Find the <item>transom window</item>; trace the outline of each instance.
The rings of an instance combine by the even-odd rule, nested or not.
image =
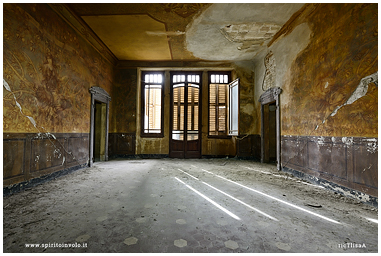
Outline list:
[[[142,71],[142,89],[141,93],[142,97],[142,109],[141,113],[142,129],[142,136],[151,137],[163,137],[163,109],[164,95],[163,91],[164,79],[164,72],[146,72]]]

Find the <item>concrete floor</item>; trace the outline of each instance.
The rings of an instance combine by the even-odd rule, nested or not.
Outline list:
[[[313,185],[301,182],[287,174],[277,171],[275,166],[234,159],[202,159],[195,160],[161,159],[159,160],[121,160],[96,163],[94,167],[82,169],[70,174],[3,199],[4,226],[3,231],[3,248],[4,252],[164,252],[328,252],[378,252],[378,238],[377,209],[360,203]],[[81,248],[61,248],[62,244],[85,246]],[[26,247],[26,244],[41,244],[39,248]]]

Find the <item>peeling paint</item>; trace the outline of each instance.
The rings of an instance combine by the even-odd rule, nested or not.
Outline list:
[[[362,78],[359,84],[348,100],[342,105],[337,107],[330,115],[331,116],[337,115],[336,114],[338,110],[346,105],[352,104],[353,103],[357,100],[366,95],[366,94],[368,90],[368,85],[371,83],[375,83],[377,86],[378,82],[378,70],[377,72],[369,76]]]
[[[359,84],[355,90],[347,100],[345,103],[337,107],[332,111],[330,115],[323,120],[322,120],[321,124],[324,124],[329,117],[333,117],[337,114],[338,110],[347,105],[349,105],[353,103],[357,100],[366,95],[366,94],[368,90],[368,85],[371,83],[375,83],[377,87],[378,85],[378,71],[373,74],[368,76],[361,79]],[[319,125],[316,125],[315,130],[319,129]]]
[[[325,144],[324,139],[324,137],[320,136],[318,139],[317,144],[320,146]]]
[[[57,158],[61,158],[61,151],[59,149],[55,149],[54,152],[54,156]]]
[[[373,139],[367,139],[368,143],[367,144],[367,150],[368,152],[374,154],[372,153],[377,153],[378,151],[378,142],[376,138],[371,138]]]
[[[343,137],[342,140],[342,142],[348,146],[354,145],[353,144],[353,137]]]

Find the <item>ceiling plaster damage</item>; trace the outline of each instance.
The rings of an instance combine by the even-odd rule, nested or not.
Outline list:
[[[208,4],[186,3],[169,3],[165,4],[153,3],[139,3],[108,4],[92,3],[88,4],[78,3],[68,5],[75,14],[82,18],[96,35],[114,55],[117,60],[138,61],[212,61],[228,62],[251,61],[261,52],[267,51],[267,45],[273,40],[274,36],[293,15],[303,7],[304,3],[218,3]]]
[[[257,54],[267,48],[267,44],[289,19],[297,11],[305,4],[301,3],[295,3],[291,4],[287,3],[251,3],[237,4],[215,3],[210,6],[200,14],[187,26],[186,35],[186,48],[197,58],[214,61],[233,61],[250,60],[254,59]]]
[[[257,51],[261,46],[266,45],[279,30],[280,30],[281,26],[277,24],[272,23],[261,23],[255,22],[253,23],[238,24],[228,25],[220,29],[221,32],[225,37],[228,41],[241,43],[241,46],[238,46],[237,49],[240,50],[250,49],[252,51]]]

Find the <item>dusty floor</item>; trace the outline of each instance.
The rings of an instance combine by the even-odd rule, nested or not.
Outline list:
[[[93,168],[86,168],[3,199],[3,252],[186,252],[378,252],[378,211],[374,208],[296,179],[284,173],[277,171],[275,166],[234,159],[190,160],[163,159],[159,160],[122,160],[96,163]],[[83,246],[65,249],[59,246]],[[38,248],[31,248],[31,244],[40,244]]]

